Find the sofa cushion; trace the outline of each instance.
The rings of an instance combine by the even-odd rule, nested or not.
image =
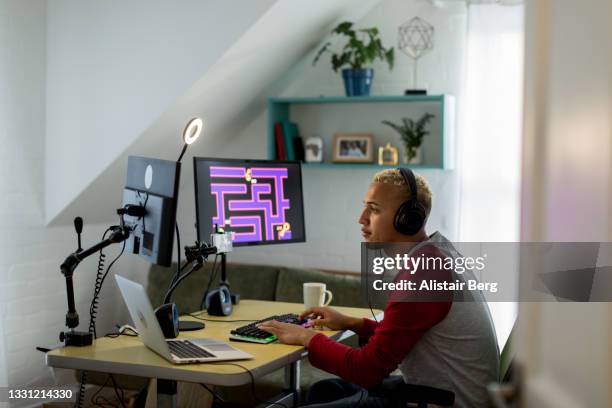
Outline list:
[[[279,273],[276,288],[276,300],[281,301],[299,303],[303,303],[303,283],[308,282],[320,282],[326,284],[326,288],[332,292],[333,298],[330,306],[368,307],[368,301],[362,290],[359,274],[331,273],[312,269],[300,268],[282,268]],[[372,307],[383,309],[385,304],[384,295],[372,296],[371,303]]]
[[[278,271],[278,267],[262,265],[231,264],[227,263],[227,275],[232,293],[239,293],[243,299],[274,300]],[[194,272],[179,284],[172,294],[172,301],[177,304],[180,313],[189,313],[200,310],[203,296],[209,282],[213,262],[208,262],[199,270]],[[147,288],[148,295],[154,307],[161,305],[165,294],[176,271],[176,264],[169,268],[152,265],[149,274]],[[217,264],[217,271],[210,289],[217,288],[220,280],[220,268]]]

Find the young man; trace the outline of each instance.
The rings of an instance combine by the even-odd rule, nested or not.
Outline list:
[[[281,342],[307,346],[309,353],[311,365],[340,376],[342,380],[324,380],[312,386],[307,403],[324,406],[343,407],[378,407],[397,406],[398,401],[389,393],[385,395],[368,393],[368,388],[381,383],[383,388],[397,382],[397,378],[388,378],[389,374],[398,367],[405,382],[448,390],[455,392],[455,406],[488,407],[487,384],[499,380],[499,355],[496,338],[487,305],[481,295],[470,293],[471,302],[457,302],[457,296],[433,302],[395,301],[389,300],[384,310],[384,319],[379,322],[364,318],[358,319],[346,316],[328,307],[313,308],[304,312],[302,317],[310,315],[320,318],[320,324],[335,330],[351,329],[368,342],[360,348],[353,348],[334,341],[319,333],[294,325],[277,322],[267,322],[260,325],[262,329],[276,334]],[[376,174],[365,196],[363,210],[359,219],[365,242],[395,243],[400,242],[413,243],[421,249],[414,249],[429,256],[454,256],[449,253],[441,253],[436,244],[442,243],[442,247],[452,247],[448,241],[437,232],[428,237],[425,228],[426,220],[431,210],[431,191],[425,180],[403,170],[389,169]],[[400,206],[415,198],[423,216],[411,230],[398,225],[397,216]],[[416,272],[440,275],[441,271],[423,270]],[[409,183],[415,187],[416,195],[412,192]],[[407,224],[415,221],[407,218]]]

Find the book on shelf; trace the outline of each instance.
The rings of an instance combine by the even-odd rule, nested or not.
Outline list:
[[[274,127],[275,143],[276,149],[276,153],[275,157],[279,160],[287,160],[285,145],[283,134],[282,125],[280,122],[276,122]]]
[[[294,150],[295,156],[295,160],[304,161],[305,155],[304,145],[302,137],[300,137],[298,132],[298,135],[293,138]]]
[[[295,160],[295,155],[293,139],[297,134],[297,124],[287,121],[282,121],[282,127],[284,139],[284,143],[286,152],[286,160]]]
[[[281,121],[274,124],[274,136],[276,152],[275,157],[278,160],[295,160],[304,161],[305,154],[303,140],[300,136],[298,126],[296,123],[288,121]]]

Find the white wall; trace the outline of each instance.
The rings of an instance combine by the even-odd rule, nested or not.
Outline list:
[[[35,350],[36,345],[46,347],[57,344],[59,332],[65,330],[64,322],[67,309],[65,282],[58,268],[66,256],[76,249],[76,237],[72,227],[46,227],[44,217],[45,155],[45,137],[46,13],[47,9],[45,0],[1,0],[0,5],[0,81],[2,88],[0,95],[0,199],[0,385],[50,384],[54,382],[51,372],[44,364],[44,354]],[[79,330],[87,330],[89,320],[88,309],[93,289],[97,260],[95,256],[81,263],[74,275],[75,298],[80,320]],[[108,280],[103,291],[98,317],[98,333],[103,334],[111,330],[122,305],[114,285]],[[135,257],[124,256],[113,270],[132,277],[149,266]],[[86,224],[83,235],[83,246],[88,247],[99,241],[106,226]],[[107,265],[119,251],[118,247],[107,250]],[[74,381],[69,372],[59,372],[63,383]]]
[[[106,2],[107,9],[93,2],[55,2],[38,1],[2,0],[0,10],[0,83],[4,84],[0,99],[0,169],[0,287],[0,384],[7,381],[11,385],[43,384],[55,381],[44,364],[44,355],[34,350],[37,345],[47,346],[57,343],[67,310],[64,280],[58,269],[64,258],[76,248],[76,239],[70,222],[75,215],[85,216],[84,248],[98,242],[106,226],[114,220],[113,211],[119,203],[125,172],[118,162],[124,163],[128,152],[174,159],[181,147],[178,135],[187,117],[208,112],[208,133],[200,147],[193,146],[184,162],[189,169],[191,153],[205,154],[212,145],[222,145],[233,137],[236,128],[265,106],[264,98],[253,104],[263,89],[296,61],[319,38],[318,33],[355,8],[350,0],[321,1],[312,13],[305,15],[313,2],[283,1],[252,27],[242,19],[246,10],[253,15],[276,2],[261,0],[255,8],[250,2],[226,4],[207,2],[206,16],[217,31],[205,39],[217,45],[228,41],[212,67],[205,72],[202,59],[182,60],[185,65],[174,64],[179,59],[173,48],[183,38],[187,44],[201,46],[202,3],[182,1],[183,8],[168,10],[163,1],[144,19],[135,17],[136,29],[130,34],[126,18],[139,14],[133,3]],[[81,320],[80,330],[86,330],[96,268],[96,256],[80,264],[74,275],[76,304]],[[98,334],[109,333],[114,323],[124,323],[123,304],[111,279],[105,283],[98,320]],[[188,210],[182,211],[180,222],[185,231],[183,244],[194,240],[193,176],[184,173],[181,188],[187,192],[180,202]],[[115,266],[113,271],[144,282],[149,265],[137,257],[126,255]],[[72,192],[79,198],[59,213],[57,226],[45,226],[53,211],[45,218],[45,200],[72,200]],[[172,34],[167,31],[186,30],[177,19],[178,14],[190,20],[190,33]],[[102,178],[98,173],[102,156],[113,153],[110,160]],[[244,36],[232,43],[236,21],[241,21]],[[69,372],[59,372],[61,383],[73,382]],[[120,249],[118,245],[107,252],[107,265]],[[94,122],[93,131],[81,132],[86,121]],[[253,76],[243,76],[244,66],[251,67]],[[166,16],[174,21],[168,27],[160,22]],[[148,51],[142,55],[129,55],[141,47]],[[367,9],[377,0],[361,2]],[[175,42],[164,42],[164,32]],[[278,37],[279,26],[287,35]]]
[[[159,0],[108,1],[82,0],[54,0],[49,2],[47,25],[47,110],[46,139],[47,143],[46,184],[46,221],[51,221],[120,154],[203,75],[240,36],[274,4],[276,0],[229,2],[182,0],[178,3]]]
[[[357,222],[364,195],[375,169],[318,169],[306,168],[303,172],[303,180],[307,242],[303,244],[238,249],[231,254],[230,260],[244,262],[262,262],[274,264],[304,266],[349,271],[360,271],[360,227]],[[379,27],[384,46],[396,46],[398,26],[417,15],[435,26],[435,47],[432,52],[423,56],[419,63],[419,76],[431,95],[443,93],[457,95],[457,104],[461,103],[461,87],[466,30],[466,8],[464,3],[447,4],[438,8],[425,1],[383,0],[357,22],[359,27]],[[322,59],[316,67],[311,66],[313,56],[319,47],[315,48],[270,88],[270,94],[285,96],[335,96],[345,94],[340,74],[333,73],[328,58]],[[420,170],[421,174],[430,182],[434,196],[433,211],[430,217],[428,232],[439,230],[451,239],[457,238],[458,212],[458,172],[445,170]],[[375,79],[372,86],[372,95],[398,95],[411,86],[413,65],[410,58],[396,50],[396,67],[391,73],[381,62],[375,65]],[[266,158],[267,111],[261,113],[241,134],[239,138],[224,149],[223,154],[228,157]],[[321,43],[328,41],[326,36]]]
[[[361,15],[381,0],[363,0],[357,4],[350,0],[281,0],[274,3],[252,26],[246,27],[242,35],[176,99],[158,116],[151,118],[151,122],[110,159],[105,164],[104,170],[98,173],[91,170],[99,166],[95,160],[82,162],[80,171],[89,175],[90,179],[86,186],[81,186],[64,208],[53,220],[53,225],[65,225],[69,223],[73,214],[84,214],[90,219],[101,223],[112,220],[113,209],[118,205],[119,195],[125,175],[127,156],[131,154],[157,157],[164,159],[175,160],[181,148],[180,134],[187,120],[194,116],[201,116],[206,120],[205,131],[197,143],[191,146],[185,160],[182,186],[189,185],[188,191],[193,191],[192,165],[188,163],[191,155],[214,156],[227,144],[231,142],[266,105],[265,89],[292,66],[319,41],[321,32],[327,31],[342,16]],[[100,143],[99,135],[92,133],[83,134],[77,143],[85,151],[89,145]],[[104,72],[100,72],[98,76],[92,75],[92,85],[99,87],[98,82],[104,83]],[[194,209],[193,203],[186,210],[185,215],[193,225]],[[122,119],[116,126],[131,126],[132,117]],[[182,76],[182,70],[167,72],[168,76]],[[111,42],[104,51],[112,54],[115,45]],[[95,97],[85,96],[86,103],[95,103]],[[80,106],[68,105],[68,109],[78,112]],[[220,12],[216,17],[220,20],[230,18]],[[75,35],[87,36],[86,27]],[[56,155],[49,151],[50,160],[56,161]],[[53,97],[48,97],[48,105],[56,103]],[[51,183],[60,183],[62,179],[54,178]],[[218,32],[214,37],[223,37],[223,32]],[[96,72],[95,67],[86,67]],[[109,21],[110,28],[115,23]],[[114,109],[122,109],[121,104]]]

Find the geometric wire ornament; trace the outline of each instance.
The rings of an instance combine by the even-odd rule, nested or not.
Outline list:
[[[434,35],[434,27],[419,17],[415,17],[402,25],[399,28],[398,48],[414,59],[418,59],[429,50],[433,49]]]
[[[400,26],[398,30],[398,48],[407,55],[414,59],[413,85],[416,89],[417,83],[418,58],[434,48],[434,27],[424,20],[418,17],[414,17]]]

